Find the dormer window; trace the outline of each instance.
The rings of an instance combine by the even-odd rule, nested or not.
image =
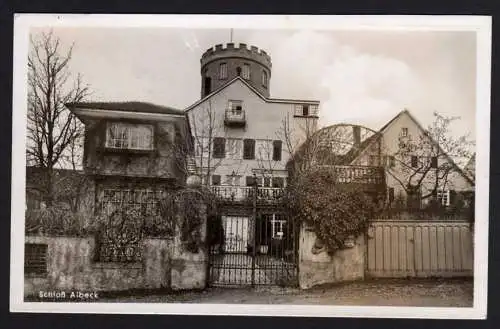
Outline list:
[[[109,123],[107,127],[106,138],[106,147],[109,148],[138,150],[153,150],[153,132],[154,130],[152,125],[144,124],[131,124],[114,122],[116,123]]]

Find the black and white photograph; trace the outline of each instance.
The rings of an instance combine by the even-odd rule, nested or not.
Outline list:
[[[478,16],[375,16],[141,15],[80,15],[20,14],[15,17],[11,248],[11,312],[215,314],[221,315],[415,317],[473,319],[486,318],[488,238],[491,36],[491,18]]]

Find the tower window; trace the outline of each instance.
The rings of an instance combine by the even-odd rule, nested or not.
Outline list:
[[[250,65],[248,64],[244,64],[243,66],[243,70],[242,75],[244,79],[249,80],[250,78]]]
[[[225,63],[221,63],[219,67],[219,78],[222,79],[227,79],[227,64]]]
[[[242,69],[240,68],[242,67],[238,67],[236,68],[237,76],[241,76]]]
[[[262,85],[267,88],[268,84],[268,76],[266,71],[263,71],[262,74]]]

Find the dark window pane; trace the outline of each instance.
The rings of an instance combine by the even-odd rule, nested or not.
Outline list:
[[[437,168],[438,166],[438,164],[437,157],[432,157],[431,160],[431,168]]]
[[[213,185],[217,186],[221,184],[221,176],[219,175],[212,175],[212,185]]]
[[[280,188],[284,187],[284,179],[281,177],[273,177],[272,181],[272,185],[273,187]]]
[[[254,184],[254,177],[252,176],[246,176],[246,186],[253,186]]]
[[[415,168],[418,167],[418,157],[416,156],[411,156],[411,167]]]
[[[303,105],[302,110],[303,112],[303,116],[308,116],[309,114],[309,105]]]

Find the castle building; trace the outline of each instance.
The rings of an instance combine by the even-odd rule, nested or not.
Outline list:
[[[247,198],[256,178],[259,188],[272,196],[287,185],[288,173],[286,169],[286,163],[297,147],[316,129],[320,102],[315,100],[271,98],[271,88],[272,64],[270,55],[261,49],[243,44],[229,43],[225,45],[219,44],[203,53],[201,59],[201,99],[184,110],[188,115],[194,140],[196,169],[203,179],[204,184],[211,187],[219,197],[236,202]],[[237,217],[225,216],[226,223],[225,228],[230,231],[229,222],[236,223],[240,232],[233,232],[242,247],[249,244],[252,234],[245,236],[249,226],[250,214],[244,214]],[[269,214],[273,221],[268,235],[278,238],[283,235],[281,224],[276,224],[276,216]],[[230,247],[226,241],[227,248],[241,248],[238,246]],[[232,232],[226,232],[226,236],[230,236]]]

